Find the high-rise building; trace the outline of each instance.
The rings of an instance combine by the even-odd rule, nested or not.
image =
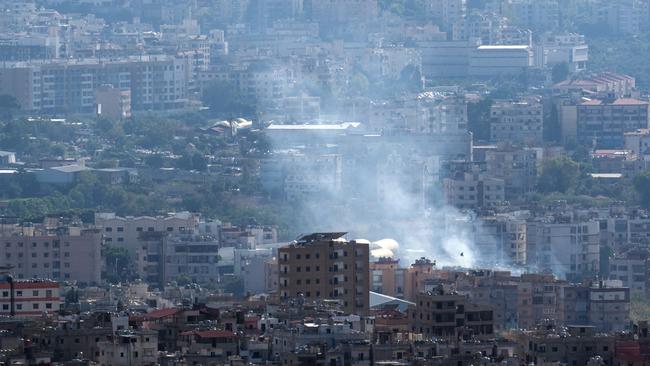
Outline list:
[[[329,299],[338,300],[346,312],[356,314],[366,314],[369,308],[369,243],[360,241],[349,241],[343,238],[344,233],[314,233],[302,237],[286,246],[278,248],[279,276],[279,284],[280,296],[285,299],[302,297],[307,301],[319,299]]]

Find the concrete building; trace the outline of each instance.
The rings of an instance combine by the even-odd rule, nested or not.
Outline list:
[[[59,311],[63,303],[60,291],[60,283],[48,280],[13,280],[13,284],[6,282],[0,282],[0,303],[2,307],[0,311],[1,316],[33,317],[37,316],[41,316],[45,313],[55,313]]]
[[[621,98],[617,99],[594,99],[583,102],[577,106],[577,138],[578,142],[591,146],[606,148],[619,148],[623,146],[625,142],[624,134],[628,132],[632,132],[650,127],[649,123],[648,102],[631,98]]]
[[[117,216],[113,213],[96,213],[94,225],[102,231],[106,245],[125,248],[134,256],[140,247],[139,237],[142,233],[149,232],[161,232],[172,235],[195,231],[199,220],[197,215],[186,212],[180,212],[165,216],[152,217],[150,216],[130,217],[132,216],[123,217]]]
[[[309,196],[320,195],[324,197],[334,196],[340,192],[342,181],[342,156],[338,154],[319,154],[288,152],[276,152],[273,158],[262,162],[261,172],[264,186],[269,192],[280,195],[288,201],[300,201]]]
[[[80,179],[82,175],[92,171],[92,169],[85,166],[83,162],[80,164],[75,164],[59,166],[37,170],[34,173],[36,180],[41,183],[66,186],[72,185]]]
[[[649,253],[644,250],[631,250],[621,253],[609,259],[608,279],[621,281],[622,286],[629,288],[631,295],[644,296],[645,298],[648,294],[648,276],[650,268]]]
[[[543,143],[543,108],[540,97],[531,97],[526,99],[514,100],[502,100],[496,101],[491,107],[490,135],[493,142],[527,143],[536,145]]]
[[[549,33],[544,35],[534,48],[535,64],[540,67],[552,67],[555,65],[566,63],[569,67],[569,71],[572,73],[582,72],[586,70],[586,65],[589,59],[588,54],[589,48],[585,40],[584,35],[574,34],[557,34]]]
[[[180,342],[182,351],[188,361],[193,364],[212,364],[223,363],[227,361],[229,357],[239,354],[239,345],[238,338],[232,331],[222,330],[196,330],[194,331],[188,331],[180,333]]]
[[[282,110],[284,114],[284,118],[287,123],[302,123],[320,119],[320,106],[321,104],[320,97],[308,96],[304,94],[300,94],[299,96],[288,96],[283,99],[282,104]]]
[[[565,278],[571,281],[578,281],[591,278],[599,272],[600,258],[600,227],[598,221],[574,221],[565,217],[556,217],[528,222],[527,228],[527,256],[529,265],[536,266],[540,270],[548,270],[561,278]]]
[[[279,281],[280,296],[285,299],[294,298],[303,298],[307,301],[326,298],[339,301],[344,310],[351,314],[366,314],[369,308],[369,294],[370,286],[368,265],[369,261],[369,243],[342,240],[343,233],[315,233],[303,237],[289,245],[279,248],[278,253],[279,270],[280,274]]]
[[[536,328],[515,333],[512,338],[519,344],[517,353],[524,362],[538,364],[551,364],[560,363],[570,365],[588,365],[593,357],[600,356],[602,360],[611,360],[616,352],[615,346],[616,342],[614,336],[599,333],[597,329],[591,326],[580,325],[568,326],[567,332],[551,324],[542,324]]]
[[[138,251],[137,262],[139,275],[150,283],[154,283],[161,287],[173,281],[181,282],[186,281],[205,285],[218,283],[219,277],[219,268],[216,264],[220,262],[219,247],[219,241],[217,237],[187,233],[180,233],[165,235],[161,232],[144,232],[139,239],[141,247]]]
[[[18,279],[45,278],[61,281],[75,281],[79,284],[93,285],[101,283],[101,274],[102,260],[101,255],[102,235],[98,229],[82,229],[74,227],[69,227],[53,235],[42,234],[34,232],[29,235],[1,236],[0,242],[4,252],[0,257],[0,266],[11,266],[13,275]]]
[[[463,339],[468,339],[472,337],[494,337],[494,317],[492,307],[474,304],[465,296],[452,293],[448,294],[440,291],[437,292],[421,293],[416,296],[415,309],[409,310],[411,322],[412,331],[421,333],[429,337],[434,337],[452,340]]]
[[[134,365],[153,366],[158,364],[158,332],[150,330],[140,330],[136,331],[122,330],[108,336],[103,340],[97,343],[96,359],[99,365]]]
[[[111,85],[105,85],[99,87],[95,92],[96,111],[99,116],[111,119],[118,120],[131,117],[131,94],[130,90],[120,90],[115,88]]]
[[[378,259],[378,260],[370,263],[371,285],[371,291],[388,296],[399,298],[403,298],[406,286],[407,269],[399,266],[399,260],[384,257]]]
[[[628,75],[605,72],[603,73],[593,74],[586,77],[574,78],[563,81],[553,86],[553,94],[558,95],[573,93],[592,95],[613,95],[619,98],[629,96],[636,89],[636,82],[635,78]]]
[[[536,184],[538,164],[536,151],[504,145],[495,149],[489,149],[485,151],[486,167],[486,175],[495,178],[505,180],[505,198],[510,201],[521,199],[523,196],[532,191]]]
[[[30,62],[4,63],[0,69],[0,93],[11,95],[18,100],[23,110],[44,113],[94,113],[96,108],[95,91],[103,85],[110,85],[120,90],[130,90],[132,110],[171,110],[183,108],[187,103],[189,82],[184,61],[168,56],[142,56],[106,61],[95,59],[67,60],[57,60],[46,62]]]
[[[589,294],[589,316],[590,324],[594,326],[599,330],[604,332],[621,331],[625,331],[630,330],[630,289],[622,286],[622,282],[614,279],[609,281],[600,281],[592,285]]]
[[[533,53],[530,45],[484,45],[472,50],[469,55],[468,75],[474,77],[492,77],[496,75],[512,75],[516,76],[524,74],[530,68],[534,65]]]
[[[640,129],[635,131],[629,132],[624,133],[624,148],[630,151],[639,158],[643,158],[650,153],[650,129]]]
[[[443,189],[445,202],[449,205],[462,209],[485,209],[497,207],[505,201],[505,181],[502,179],[493,178],[477,173],[466,173],[461,176],[454,179],[448,178],[443,179]]]

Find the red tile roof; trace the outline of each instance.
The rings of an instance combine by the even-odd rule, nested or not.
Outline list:
[[[48,281],[15,281],[14,284],[16,290],[27,289],[59,288],[60,286],[58,282]],[[0,282],[0,289],[10,289],[10,286],[8,282]]]
[[[144,320],[145,319],[159,319],[172,316],[177,314],[180,310],[181,309],[173,308],[167,308],[165,309],[161,309],[150,312],[143,315]]]

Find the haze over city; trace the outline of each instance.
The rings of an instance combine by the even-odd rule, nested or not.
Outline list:
[[[174,365],[463,366],[532,365],[645,366],[650,361],[650,116],[650,0],[0,0],[0,365]]]

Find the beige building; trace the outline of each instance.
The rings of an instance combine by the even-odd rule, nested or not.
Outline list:
[[[135,255],[140,245],[138,238],[142,232],[163,232],[171,234],[186,233],[184,232],[192,231],[197,227],[199,219],[197,215],[187,212],[179,212],[164,217],[160,216],[156,217],[147,216],[133,217],[130,216],[124,217],[117,216],[113,213],[97,213],[95,216],[95,226],[100,229],[104,237],[104,241],[106,245],[115,246],[125,248],[132,254]]]
[[[102,262],[101,253],[102,237],[100,231],[96,229],[83,229],[71,227],[65,232],[50,235],[46,234],[32,233],[32,235],[16,235],[0,237],[0,241],[3,252],[0,256],[0,266],[11,266],[13,273],[17,279],[45,278],[60,281],[75,281],[80,284],[100,284]]]
[[[280,296],[285,299],[303,297],[307,301],[326,298],[338,300],[347,312],[353,314],[367,314],[369,307],[369,243],[349,241],[342,238],[345,233],[315,233],[304,236],[288,245],[278,249],[279,275],[279,286]]]

